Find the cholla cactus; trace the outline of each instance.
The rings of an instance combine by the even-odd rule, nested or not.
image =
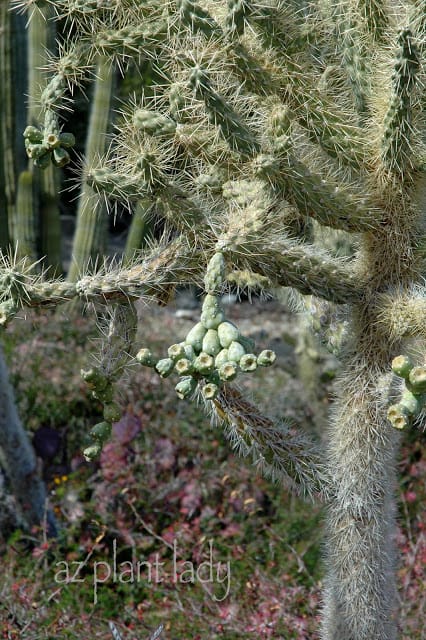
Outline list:
[[[178,283],[200,282],[210,257],[221,255],[230,281],[254,282],[265,288],[290,287],[331,304],[345,328],[333,342],[322,327],[342,362],[342,372],[336,385],[325,450],[263,416],[228,383],[238,367],[249,370],[254,366],[254,354],[228,354],[234,342],[247,349],[239,338],[225,347],[218,330],[226,322],[217,297],[221,278],[207,276],[204,315],[211,328],[202,319],[183,343],[171,346],[168,357],[156,362],[146,346],[137,358],[166,377],[175,369],[183,376],[176,389],[179,396],[189,397],[201,381],[207,405],[238,449],[271,474],[326,502],[326,581],[321,635],[324,640],[395,640],[397,636],[394,530],[395,459],[399,440],[397,410],[407,425],[420,415],[424,398],[424,341],[426,334],[424,171],[425,166],[424,89],[425,18],[423,1],[379,2],[350,0],[294,3],[277,0],[199,0],[150,0],[52,0],[55,11],[72,25],[41,100],[45,113],[43,140],[58,134],[60,109],[69,101],[68,88],[88,76],[100,55],[124,69],[129,58],[148,58],[162,79],[149,94],[125,107],[109,152],[87,170],[88,184],[109,201],[152,203],[169,228],[168,238],[142,255],[139,261],[86,276],[75,283],[49,282],[19,263],[2,267],[2,316],[5,321],[23,305],[55,305],[74,298],[121,303],[144,296],[166,303]],[[414,366],[394,372],[404,378],[408,391],[397,403],[391,363],[410,340]],[[324,228],[355,241],[356,251],[341,259],[319,241]],[[107,430],[92,433],[98,451]],[[216,361],[222,349],[228,349],[227,359]],[[258,355],[256,365],[272,356]],[[423,378],[412,380],[416,370]]]

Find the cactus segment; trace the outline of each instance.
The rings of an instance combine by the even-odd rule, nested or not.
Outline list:
[[[148,134],[155,136],[174,136],[176,129],[176,122],[170,118],[160,113],[144,109],[137,109],[133,115],[133,122],[136,128]]]
[[[216,252],[210,260],[206,272],[204,279],[204,283],[205,289],[208,294],[214,294],[219,292],[223,284],[225,277],[225,262],[223,254],[220,252]],[[203,304],[210,307],[210,303],[206,302],[209,300],[209,295],[207,295]]]
[[[219,304],[218,298],[209,294],[208,293],[203,304],[202,311],[200,318],[201,322],[206,329],[217,329],[220,324],[224,321],[225,317],[224,313]]]
[[[216,357],[215,360],[215,368],[219,370],[221,366],[229,361],[228,353],[228,349],[224,348],[219,353]]]
[[[115,403],[108,403],[104,405],[103,416],[105,421],[112,423],[118,422],[120,420],[122,413],[120,407]]]
[[[208,38],[220,37],[222,35],[222,31],[220,27],[210,15],[207,11],[200,7],[197,3],[192,0],[177,0],[176,5],[179,11],[179,15],[182,22],[190,28],[193,33],[201,32]]]
[[[97,459],[99,456],[102,450],[102,444],[98,442],[96,442],[96,443],[85,448],[83,451],[84,458],[89,462]]]
[[[98,441],[102,444],[111,436],[112,427],[111,422],[104,421],[97,424],[90,430],[89,434],[91,438]]]
[[[228,0],[228,11],[226,19],[227,34],[231,37],[239,36],[243,34],[247,18],[249,17],[252,11],[251,3],[246,0]]]

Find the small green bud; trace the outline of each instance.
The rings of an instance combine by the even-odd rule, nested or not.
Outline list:
[[[168,356],[174,360],[175,362],[179,360],[181,358],[185,358],[186,354],[185,349],[182,343],[178,344],[175,344],[171,345],[168,349]]]
[[[245,354],[245,350],[241,343],[237,341],[232,341],[228,349],[228,354],[229,360],[238,363],[240,360]]]
[[[178,382],[175,388],[177,394],[180,399],[184,399],[190,396],[195,390],[197,385],[197,381],[191,376],[187,376]]]
[[[240,338],[240,333],[237,327],[231,322],[225,321],[220,324],[217,329],[219,338],[220,344],[223,348],[228,348],[233,341],[238,341]]]
[[[102,446],[101,443],[96,443],[92,445],[91,445],[83,450],[83,454],[85,458],[88,462],[92,461],[99,457],[100,454],[102,450]]]
[[[102,443],[103,443],[111,436],[112,428],[112,423],[105,421],[95,425],[89,432],[90,437]]]
[[[245,354],[239,361],[239,365],[242,371],[247,372],[251,372],[257,369],[257,358],[254,354],[250,353],[249,354]]]
[[[214,358],[210,355],[202,351],[194,361],[194,369],[203,375],[207,375],[213,372],[215,364]]]
[[[411,391],[416,394],[420,394],[426,392],[426,366],[417,366],[413,367],[409,374],[408,381],[409,379],[410,387]]]
[[[117,422],[120,420],[122,413],[120,407],[115,403],[108,403],[104,405],[103,416],[105,421],[112,423]]]
[[[217,395],[219,391],[219,387],[216,384],[212,383],[207,383],[202,389],[202,393],[205,399],[208,400],[213,400]]]
[[[153,356],[151,352],[148,348],[141,348],[136,355],[136,360],[141,364],[145,366],[152,367],[156,366],[155,365],[155,361]]]
[[[276,355],[274,351],[270,350],[263,350],[259,355],[257,358],[257,364],[261,366],[268,366],[272,365],[275,361],[276,359]]]
[[[174,361],[170,358],[163,358],[165,359],[160,359],[155,366],[156,371],[157,371],[162,378],[166,378],[167,377],[171,374],[173,370],[175,365]]]
[[[180,358],[175,364],[175,368],[176,372],[180,375],[186,375],[192,372],[193,368],[192,362],[186,358]]]
[[[219,375],[221,380],[226,381],[230,381],[236,378],[237,374],[237,367],[234,362],[227,362],[221,366],[219,370]]]
[[[213,329],[209,329],[206,333],[203,339],[202,346],[202,350],[212,356],[216,356],[221,350],[221,346],[219,340],[217,331]]]
[[[202,323],[197,323],[189,332],[186,337],[185,342],[193,347],[195,353],[199,353],[202,349],[202,345],[203,339],[207,332],[207,330]]]
[[[407,380],[410,373],[414,366],[410,359],[405,355],[401,355],[394,358],[392,362],[392,369],[395,374]]]

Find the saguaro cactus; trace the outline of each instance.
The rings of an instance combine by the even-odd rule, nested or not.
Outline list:
[[[426,292],[424,286],[425,194],[424,68],[425,34],[424,1],[382,4],[376,0],[302,3],[262,0],[140,2],[136,0],[83,2],[60,0],[52,3],[60,16],[67,16],[73,26],[71,36],[56,64],[42,102],[46,112],[44,138],[58,131],[58,110],[70,84],[84,77],[100,55],[122,64],[128,57],[147,56],[163,71],[164,82],[139,104],[130,104],[117,129],[110,151],[86,175],[91,187],[114,201],[152,200],[171,231],[159,245],[144,252],[139,262],[87,276],[75,283],[47,281],[16,264],[3,267],[2,318],[8,320],[21,305],[55,304],[74,298],[117,303],[147,295],[164,303],[178,283],[200,282],[209,261],[218,254],[224,262],[223,274],[213,286],[207,274],[204,318],[188,339],[169,348],[168,358],[156,361],[145,344],[137,359],[166,377],[174,371],[184,376],[175,389],[180,397],[191,397],[201,388],[206,406],[222,424],[234,444],[268,472],[326,503],[326,572],[322,629],[323,640],[395,640],[398,635],[395,570],[395,461],[399,439],[398,429],[424,417],[424,341],[426,337]],[[265,417],[229,383],[237,372],[258,365],[265,356],[243,346],[237,327],[232,342],[218,335],[226,321],[217,302],[222,278],[235,279],[240,279],[267,287],[287,286],[337,307],[347,330],[337,341],[343,370],[337,382],[324,450],[306,437],[295,436]],[[112,383],[118,372],[105,368],[102,357],[98,368],[85,375],[100,398],[105,389],[106,422],[94,429],[91,458],[100,451],[111,422]],[[321,226],[355,237],[356,251],[352,257],[337,258],[314,240]],[[395,360],[415,338],[414,361],[404,369]],[[406,389],[399,392],[391,366],[404,382]]]

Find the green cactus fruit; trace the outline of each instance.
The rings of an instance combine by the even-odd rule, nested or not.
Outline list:
[[[111,422],[104,421],[97,424],[91,429],[89,433],[90,437],[99,442],[103,444],[111,435],[112,430],[112,426]]]
[[[191,376],[186,377],[181,379],[177,384],[175,388],[177,394],[180,399],[184,399],[190,396],[195,390],[197,385],[197,381]]]
[[[213,383],[207,383],[202,389],[202,393],[205,399],[208,400],[213,400],[217,395],[219,391],[219,386]]]
[[[426,366],[416,366],[410,371],[408,381],[409,379],[410,388],[413,393],[417,395],[426,392]]]
[[[58,167],[62,167],[69,163],[70,161],[70,157],[68,153],[65,149],[64,149],[60,147],[53,149],[52,161],[55,166]]]
[[[180,375],[186,375],[192,372],[193,368],[193,365],[191,361],[186,358],[180,358],[180,359],[176,361],[175,367],[175,371]]]
[[[196,354],[192,345],[184,343],[180,343],[183,345],[185,353],[185,357],[192,362],[195,359],[196,355]]]
[[[228,321],[223,321],[217,328],[220,344],[224,348],[228,348],[232,342],[240,340],[240,333],[237,327],[232,323]]]
[[[98,442],[94,444],[89,446],[83,450],[83,454],[85,458],[88,462],[92,461],[98,458],[102,450],[102,444]]]
[[[82,369],[80,373],[82,378],[91,389],[101,390],[106,388],[108,384],[108,380],[106,376],[97,368],[93,367],[93,368],[86,370]]]
[[[400,355],[393,359],[392,364],[392,369],[395,374],[402,378],[407,379],[414,365],[408,357],[404,355]]]
[[[203,339],[202,346],[202,351],[203,351],[212,356],[216,356],[220,352],[221,346],[219,340],[217,331],[213,329],[208,329]]]
[[[410,425],[413,418],[407,408],[399,404],[395,404],[390,406],[387,413],[387,418],[391,423],[393,427],[401,430]]]
[[[46,145],[47,145],[49,149],[55,149],[59,147],[60,145],[60,140],[58,136],[54,133],[49,133],[46,137],[44,141]]]
[[[113,400],[113,387],[111,383],[109,383],[105,388],[100,390],[96,389],[97,390],[92,391],[92,396],[104,404],[108,404],[112,402]]]
[[[108,403],[104,405],[103,414],[104,420],[111,423],[117,422],[121,419],[122,412],[119,406],[115,403]]]
[[[48,147],[44,144],[40,143],[34,144],[28,143],[27,140],[25,145],[26,149],[26,152],[29,158],[36,160],[46,156],[49,152]]]
[[[152,367],[156,366],[155,365],[155,361],[153,356],[151,352],[148,348],[141,348],[136,355],[136,360],[141,364],[145,366]]]
[[[259,355],[257,358],[257,364],[261,366],[268,366],[272,365],[275,361],[276,359],[276,355],[274,351],[270,350],[263,350]]]
[[[221,380],[226,381],[230,381],[236,378],[237,374],[237,367],[235,362],[228,361],[219,368],[219,376]]]
[[[163,358],[165,359],[160,359],[155,366],[156,371],[157,371],[162,378],[166,378],[167,377],[171,374],[173,370],[175,365],[174,361],[170,358]]]
[[[185,349],[182,343],[178,343],[180,344],[175,344],[171,345],[168,349],[168,356],[176,362],[180,359],[186,357]]]
[[[45,154],[38,157],[34,159],[34,165],[39,168],[41,169],[45,169],[49,166],[51,162],[51,158],[50,153],[45,153]]]
[[[222,253],[217,251],[213,256],[209,262],[206,273],[204,278],[204,282],[205,288],[208,293],[214,293],[220,291],[222,285],[225,278],[225,261]]]
[[[408,389],[404,389],[404,390],[398,404],[402,407],[406,408],[412,416],[418,415],[422,409],[424,402],[425,395],[417,395],[413,393]]]
[[[60,145],[65,148],[70,148],[74,146],[75,144],[75,137],[72,133],[68,132],[64,132],[60,134],[59,133],[59,137]]]
[[[189,332],[186,337],[185,342],[193,347],[195,353],[199,353],[202,349],[202,345],[204,337],[208,331],[201,322],[195,325]]]
[[[239,362],[239,365],[242,371],[247,372],[251,372],[257,369],[257,358],[254,354],[250,353],[243,355]]]
[[[228,356],[230,361],[235,361],[233,362],[238,363],[240,360],[245,354],[245,350],[241,343],[237,341],[232,341],[228,349]]]
[[[194,363],[194,369],[203,375],[207,375],[212,373],[214,369],[215,365],[215,361],[212,356],[205,352],[201,352],[195,360]]]
[[[209,307],[203,310],[200,317],[201,323],[208,329],[217,329],[220,324],[225,320],[225,316],[223,312],[218,305],[215,307]]]
[[[215,365],[216,369],[218,369],[224,364],[229,361],[228,350],[229,349],[222,349],[216,357],[215,360]]]
[[[37,144],[42,142],[43,140],[43,135],[42,133],[37,127],[33,126],[27,126],[25,130],[24,131],[23,135],[26,141],[28,140],[31,144]]]

